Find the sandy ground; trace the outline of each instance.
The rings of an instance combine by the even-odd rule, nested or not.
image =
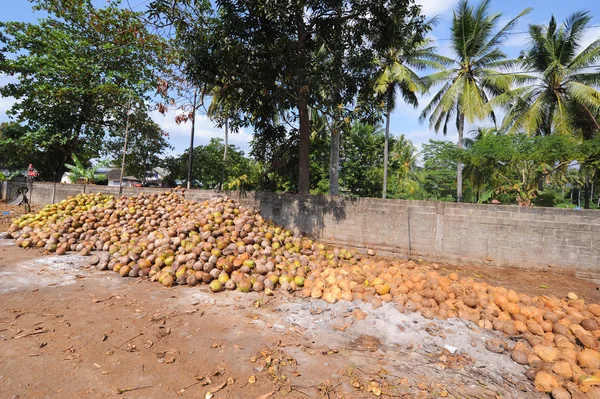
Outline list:
[[[24,213],[24,208],[22,207],[12,205],[8,205],[4,202],[0,202],[0,232],[5,231],[10,225],[12,220],[17,217]]]
[[[459,319],[446,321],[426,320],[418,314],[401,314],[391,303],[375,309],[366,304],[342,302],[332,305],[319,301],[302,299],[280,293],[273,297],[263,297],[258,294],[210,293],[206,287],[177,287],[169,289],[142,279],[121,278],[117,274],[84,267],[85,260],[78,256],[44,256],[38,251],[17,249],[9,239],[0,242],[0,398],[179,398],[371,398],[381,392],[381,397],[437,397],[532,398],[541,397],[522,373],[526,370],[510,360],[507,354],[496,354],[485,350],[485,340],[500,336]]]

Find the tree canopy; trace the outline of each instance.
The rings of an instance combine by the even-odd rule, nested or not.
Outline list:
[[[139,14],[119,6],[119,1],[112,2],[102,8],[96,8],[90,1],[36,0],[33,8],[47,12],[48,16],[35,23],[11,22],[2,23],[0,32],[5,36],[5,57],[0,63],[0,72],[15,77],[17,81],[0,87],[0,95],[17,99],[8,114],[27,126],[19,140],[29,143],[55,160],[52,171],[42,170],[43,175],[60,178],[65,169],[64,165],[74,152],[88,154],[92,158],[100,153],[105,139],[124,129],[127,108],[146,110],[155,89],[157,72],[163,63],[164,41],[158,36],[151,34]]]
[[[424,34],[423,19],[420,15],[420,8],[411,0],[343,0],[324,2],[316,0],[300,1],[220,0],[213,5],[209,2],[155,0],[150,5],[151,15],[174,25],[187,57],[187,73],[190,81],[200,87],[219,87],[219,98],[241,112],[232,122],[233,126],[246,126],[252,124],[257,135],[281,132],[276,126],[281,117],[293,129],[299,130],[299,177],[297,189],[302,193],[308,193],[310,185],[309,161],[310,155],[310,131],[309,108],[326,110],[333,108],[323,103],[321,93],[328,90],[333,82],[337,90],[335,96],[326,96],[337,106],[356,102],[359,92],[372,90],[373,61],[377,54],[391,48],[402,48],[407,45],[406,39]],[[317,57],[321,47],[326,47],[334,62],[328,57]]]

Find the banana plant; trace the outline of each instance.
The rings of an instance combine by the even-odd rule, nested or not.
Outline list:
[[[97,180],[96,179],[102,180],[106,178],[106,176],[101,174],[96,174],[99,169],[108,166],[110,161],[106,160],[99,162],[94,166],[90,168],[86,168],[77,156],[76,154],[72,154],[74,165],[69,164],[65,164],[65,167],[70,170],[69,180],[73,183],[75,183],[79,180],[84,180],[84,184],[93,183]]]

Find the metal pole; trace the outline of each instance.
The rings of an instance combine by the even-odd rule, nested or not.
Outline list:
[[[192,176],[193,154],[193,150],[195,130],[195,120],[197,101],[197,90],[195,90],[194,93],[192,120],[190,140],[189,158],[188,163],[187,189],[191,189]]]
[[[123,189],[122,180],[123,182],[124,170],[127,147],[128,134],[129,126],[129,121],[131,105],[131,99],[130,97],[129,106],[127,112],[126,122],[125,135],[124,146],[123,151],[122,164],[120,173],[119,192],[119,196],[122,195]]]
[[[52,194],[52,204],[56,203],[55,202],[56,183],[56,173],[54,173],[54,178]]]
[[[408,243],[408,249],[407,253],[408,257],[408,260],[411,260],[411,238],[410,219],[410,207],[408,207],[407,210],[407,223]]]
[[[33,183],[33,177],[28,177],[29,181],[30,188],[29,191],[29,204],[31,204],[32,195]]]

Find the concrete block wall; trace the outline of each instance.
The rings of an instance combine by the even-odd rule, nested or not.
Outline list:
[[[186,198],[200,201],[221,195],[227,195],[241,202],[243,206],[260,210],[264,217],[293,230],[305,233],[329,243],[364,249],[372,248],[386,255],[417,258],[453,263],[470,263],[527,268],[546,268],[552,266],[600,274],[600,211],[493,205],[463,204],[421,201],[386,200],[369,198],[310,196],[256,192],[233,192],[219,193],[207,190],[186,191]],[[84,186],[46,183],[34,183],[30,198],[35,206],[60,201],[68,196],[83,192]],[[118,187],[96,186],[87,185],[85,191],[118,195]],[[165,189],[137,188],[124,188],[123,193],[127,195],[165,191]],[[12,188],[3,186],[2,193],[9,192]]]

